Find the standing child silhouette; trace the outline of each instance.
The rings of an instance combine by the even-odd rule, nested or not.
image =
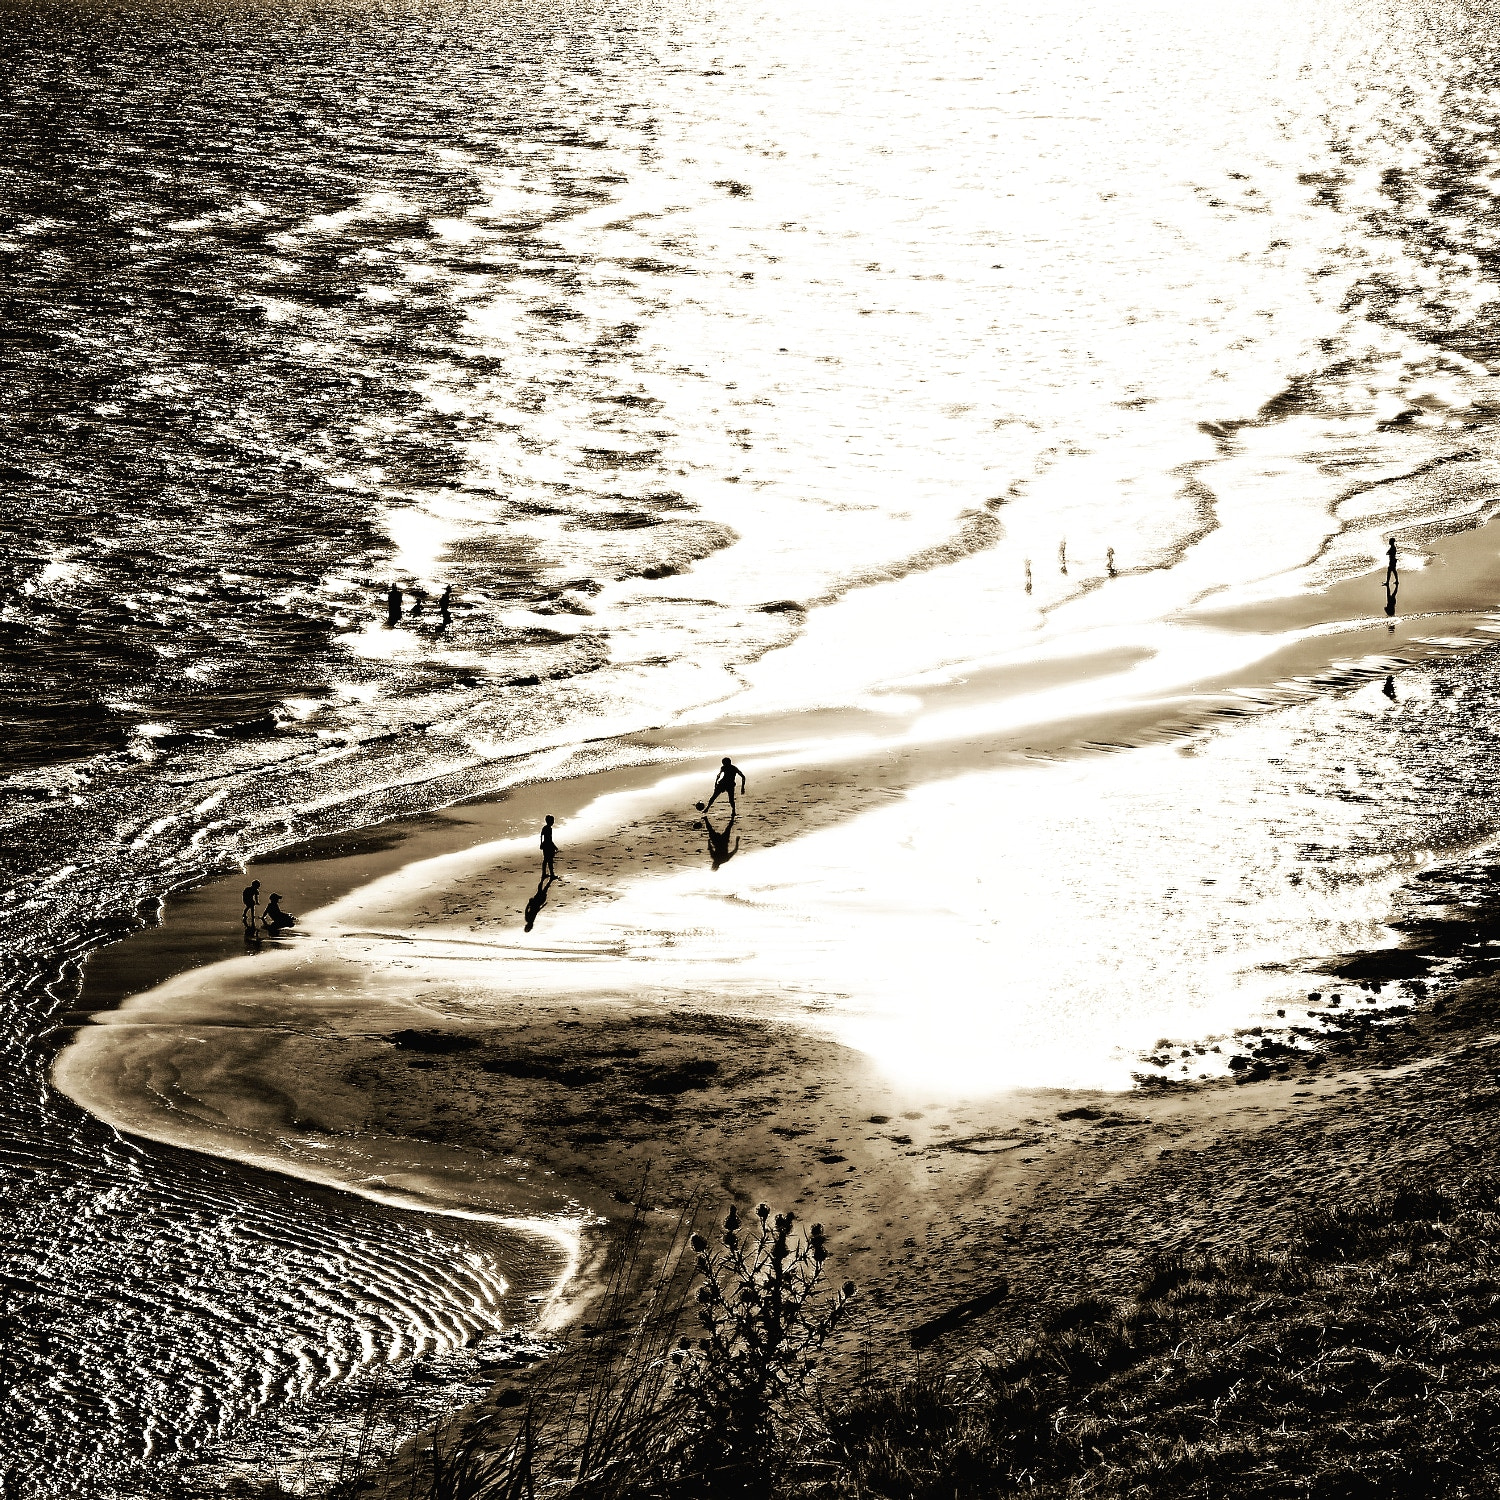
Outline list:
[[[542,854],[543,877],[555,876],[555,862],[556,850],[553,830],[554,820],[553,815],[547,815],[540,836],[540,846]]]
[[[726,795],[732,814],[736,809],[736,777],[742,792],[747,784],[743,772],[733,765],[728,756],[722,758],[721,767],[717,776],[712,794],[706,804],[698,804],[698,810],[705,811],[711,807],[721,794]]]

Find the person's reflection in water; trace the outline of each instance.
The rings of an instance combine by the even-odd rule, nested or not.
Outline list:
[[[1393,675],[1388,674],[1382,687],[1382,691],[1387,698],[1394,702],[1397,697]]]
[[[528,901],[524,910],[525,925],[524,930],[528,932],[532,931],[537,916],[546,903],[549,889],[556,877],[550,874],[543,874],[535,893]]]
[[[1396,613],[1397,597],[1399,590],[1399,580],[1393,581],[1388,580],[1385,585],[1386,600],[1384,612],[1387,617],[1393,619]],[[1390,628],[1394,631],[1394,622]]]
[[[738,851],[740,840],[735,837],[733,849],[729,848],[729,841],[735,826],[736,814],[732,812],[722,831],[716,830],[708,817],[704,816],[703,823],[707,836],[709,851],[713,870],[717,871],[723,863],[728,862]]]

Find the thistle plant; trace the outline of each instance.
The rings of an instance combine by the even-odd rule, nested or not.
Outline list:
[[[682,1339],[672,1358],[677,1367],[675,1393],[681,1427],[676,1446],[682,1470],[699,1476],[718,1495],[760,1488],[771,1479],[776,1457],[796,1453],[817,1412],[813,1382],[819,1352],[843,1319],[856,1288],[850,1281],[831,1294],[822,1279],[828,1253],[823,1225],[816,1224],[794,1241],[792,1212],[774,1215],[763,1203],[755,1210],[756,1226],[745,1229],[736,1208],[730,1207],[716,1248],[700,1234],[690,1240],[701,1282],[696,1295],[703,1337]]]

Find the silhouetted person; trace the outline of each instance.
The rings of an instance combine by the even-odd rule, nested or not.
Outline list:
[[[451,623],[452,584],[445,586],[438,605],[443,625],[446,626]]]
[[[402,593],[397,584],[393,582],[389,587],[387,598],[387,620],[388,626],[395,626],[401,619],[403,610],[402,603]]]
[[[279,893],[273,893],[268,900],[265,912],[260,924],[274,935],[295,924],[295,917],[283,911],[279,904],[281,899]]]
[[[1387,553],[1388,562],[1385,581],[1388,589],[1393,581],[1399,581],[1396,540],[1393,536],[1389,542]]]
[[[411,613],[414,617],[424,613],[426,602],[426,595],[423,589],[414,585],[411,591],[415,601]]]
[[[1381,691],[1392,701],[1396,701],[1396,690],[1393,675],[1387,675]]]
[[[547,815],[540,836],[540,846],[542,854],[542,865],[544,877],[555,877],[555,865],[556,849],[554,841],[554,819],[552,815]]]
[[[545,872],[535,892],[528,902],[524,910],[525,925],[524,930],[530,932],[541,909],[545,906],[550,885],[556,877]]]
[[[1106,562],[1108,576],[1112,578],[1117,577],[1115,562],[1115,551],[1113,547],[1108,547]]]
[[[713,871],[717,871],[723,863],[728,862],[738,851],[740,841],[736,836],[733,849],[729,848],[729,839],[735,825],[735,815],[733,811],[722,831],[716,830],[706,815],[703,821],[707,836]]]
[[[259,899],[260,882],[256,880],[244,889],[243,893],[244,910],[242,914],[242,920],[247,927],[254,927],[256,920]]]
[[[744,790],[746,783],[744,775],[727,756],[722,759],[721,767],[715,782],[713,791],[707,803],[702,805],[700,810],[707,811],[721,794],[726,795],[733,815],[736,809],[736,778],[738,778],[740,790]]]

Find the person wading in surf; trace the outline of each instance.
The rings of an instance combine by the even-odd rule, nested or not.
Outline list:
[[[711,798],[699,809],[705,811],[711,807],[721,794],[726,795],[732,814],[736,811],[736,777],[739,782],[741,792],[745,789],[747,783],[742,771],[733,765],[728,756],[722,759],[721,768],[717,776]]]

